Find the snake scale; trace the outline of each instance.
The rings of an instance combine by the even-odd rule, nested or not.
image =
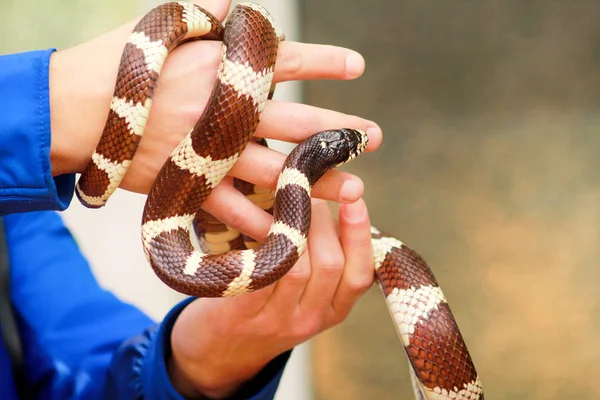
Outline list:
[[[251,3],[239,3],[231,12],[225,25],[199,6],[184,1],[160,4],[144,16],[133,30],[123,52],[108,118],[99,143],[77,185],[76,193],[82,204],[92,208],[102,207],[119,185],[130,164],[143,133],[162,66],[169,52],[181,43],[201,39],[223,41],[223,55],[212,94],[201,118],[164,164],[149,193],[142,217],[142,241],[147,258],[157,276],[170,287],[185,294],[201,297],[235,296],[271,285],[286,274],[305,250],[310,219],[310,189],[326,171],[358,156],[367,145],[367,136],[362,132],[350,129],[329,130],[317,133],[296,147],[287,158],[274,193],[239,180],[235,186],[259,205],[273,214],[273,223],[265,240],[259,244],[222,224],[202,210],[202,204],[247,147],[259,122],[261,113],[274,88],[273,77],[278,45],[284,36],[263,6]],[[484,399],[480,380],[448,304],[431,270],[419,255],[400,241],[371,228],[375,272],[409,362],[414,393],[417,399]]]

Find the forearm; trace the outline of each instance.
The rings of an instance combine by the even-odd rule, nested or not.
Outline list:
[[[109,57],[104,68],[92,67],[90,63],[96,61],[91,57],[72,58],[78,56],[77,52],[70,50],[55,52],[51,58],[49,71],[52,142],[50,157],[52,168],[52,175],[56,176],[81,172],[85,168],[98,141],[109,110],[111,96],[111,92],[116,74],[116,65],[112,66]]]

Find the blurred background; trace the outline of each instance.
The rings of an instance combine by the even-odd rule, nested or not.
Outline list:
[[[600,343],[600,273],[598,268],[600,227],[600,135],[596,134],[600,119],[600,2],[543,0],[517,1],[372,0],[363,2],[302,0],[296,1],[263,1],[292,39],[345,46],[361,51],[368,63],[364,77],[352,82],[321,81],[281,87],[278,96],[363,116],[380,123],[386,136],[379,152],[365,155],[344,168],[363,177],[373,224],[396,235],[419,252],[431,265],[455,314],[490,399],[600,399]],[[411,399],[407,365],[380,293],[374,288],[362,299],[347,321],[298,349],[277,399],[300,400]],[[102,284],[159,319],[180,297],[162,285],[146,265],[139,243],[139,223],[144,197],[121,192],[106,210],[83,211],[76,201],[64,215],[91,261]],[[154,0],[47,0],[3,0],[0,6],[1,53],[49,47],[63,48],[88,40],[123,23],[158,3]],[[115,254],[110,249],[117,244],[128,248]],[[117,233],[106,236],[110,223]],[[103,227],[95,233],[89,226]]]

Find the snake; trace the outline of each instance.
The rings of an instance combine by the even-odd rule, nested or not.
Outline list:
[[[222,56],[211,96],[200,118],[163,165],[148,194],[142,217],[142,244],[151,268],[166,285],[181,293],[198,297],[224,297],[241,295],[272,285],[285,275],[305,251],[310,223],[312,187],[326,172],[357,157],[367,147],[368,137],[363,131],[347,128],[325,130],[314,134],[294,148],[284,162],[275,190],[236,180],[234,186],[259,206],[272,214],[273,222],[264,240],[260,243],[225,225],[202,209],[203,204],[251,142],[266,146],[265,140],[253,138],[266,102],[272,98],[275,86],[273,78],[279,44],[285,37],[266,8],[249,2],[237,3],[224,23],[196,4],[181,1],[161,4],[143,16],[129,36],[122,54],[106,124],[96,148],[76,185],[76,195],[84,206],[92,208],[102,207],[120,184],[130,165],[149,118],[153,97],[164,62],[173,49],[193,39],[222,41]],[[484,399],[481,381],[449,305],[431,269],[420,255],[399,240],[372,227],[371,232],[375,275],[408,360],[411,381],[415,399]]]

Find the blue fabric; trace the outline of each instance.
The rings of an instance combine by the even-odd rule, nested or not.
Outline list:
[[[0,215],[31,210],[64,210],[68,205],[72,197],[75,178],[71,175],[53,178],[51,175],[49,153],[50,147],[50,118],[49,89],[49,60],[53,49],[48,50],[0,56],[0,97],[2,106],[0,112]]]
[[[170,355],[170,336],[173,325],[178,315],[192,299],[188,299],[175,307],[161,323],[157,324],[135,307],[122,302],[112,294],[99,286],[73,238],[57,213],[43,210],[62,210],[68,206],[74,191],[74,176],[51,177],[49,156],[50,132],[48,78],[49,60],[52,50],[0,56],[0,97],[4,106],[0,109],[0,212],[4,221],[10,258],[11,294],[17,317],[25,354],[25,373],[29,386],[39,399],[183,399],[175,391],[169,380],[166,363]],[[286,352],[274,360],[239,392],[235,398],[257,400],[272,399],[290,353]],[[4,344],[0,342],[0,399],[17,400],[9,358]]]

